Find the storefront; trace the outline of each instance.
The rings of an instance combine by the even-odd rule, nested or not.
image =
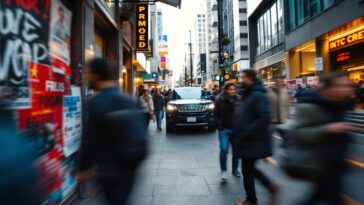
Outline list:
[[[269,66],[259,69],[258,73],[258,77],[264,82],[266,83],[271,82],[274,78],[281,77],[286,77],[286,62],[284,61],[280,61]]]
[[[360,18],[342,27],[336,29],[330,32],[329,44],[330,54],[331,63],[333,71],[347,72],[349,77],[353,82],[357,84],[361,81],[364,81],[364,57],[363,53],[364,49],[364,18]]]

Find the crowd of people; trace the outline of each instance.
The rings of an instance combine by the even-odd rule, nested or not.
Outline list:
[[[236,177],[242,177],[246,195],[245,201],[237,201],[235,205],[256,205],[258,201],[255,186],[255,179],[261,182],[270,194],[270,205],[276,204],[277,194],[280,189],[279,185],[269,179],[263,171],[256,168],[257,161],[273,155],[272,134],[276,131],[284,140],[284,155],[280,166],[289,176],[308,181],[314,185],[314,191],[301,205],[312,205],[319,201],[324,201],[332,205],[344,205],[340,196],[341,188],[341,176],[347,168],[344,161],[351,138],[348,133],[358,131],[358,127],[344,121],[344,114],[353,107],[354,86],[345,74],[333,73],[322,75],[318,89],[307,90],[297,95],[296,115],[289,115],[289,98],[282,77],[277,78],[271,86],[264,86],[254,70],[244,70],[239,75],[239,84],[227,82],[222,89],[215,86],[209,96],[215,103],[215,114],[220,146],[220,156],[221,180],[226,183],[228,155],[230,144],[232,148],[232,174]],[[84,182],[95,176],[101,185],[108,204],[113,205],[125,205],[132,187],[136,171],[147,154],[147,131],[150,120],[156,120],[157,130],[161,131],[165,105],[173,96],[173,90],[164,91],[158,89],[150,91],[141,86],[137,89],[136,98],[121,93],[114,79],[112,66],[106,59],[94,59],[87,66],[86,78],[91,89],[95,90],[97,94],[87,101],[87,114],[81,149],[79,156],[79,167],[76,177],[79,182]],[[0,152],[5,154],[0,155],[0,169],[4,174],[14,160],[22,161],[25,172],[10,172],[6,175],[1,175],[3,182],[8,182],[11,186],[0,184],[0,201],[10,204],[37,204],[37,195],[30,196],[37,188],[32,189],[31,184],[38,178],[31,166],[32,160],[28,149],[17,150],[19,154],[6,148],[13,146],[24,146],[23,141],[11,141],[4,137],[14,133],[14,127],[10,122],[9,113],[1,107],[2,98],[0,94],[0,134]],[[1,156],[14,157],[10,159],[1,158]],[[241,173],[238,167],[241,160]]]

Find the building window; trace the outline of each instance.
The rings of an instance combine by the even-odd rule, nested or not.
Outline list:
[[[277,10],[277,5],[276,3],[271,7],[270,11],[271,19],[271,25],[272,29],[271,27],[272,33],[272,46],[274,46],[278,44],[278,35],[279,37],[278,31],[278,27]]]
[[[248,34],[246,33],[240,33],[240,38],[248,38]]]
[[[239,9],[239,13],[247,13],[247,9],[245,8],[241,8],[243,9]]]
[[[240,49],[242,51],[248,51],[248,46],[241,46]]]
[[[334,5],[337,2],[341,0],[289,0],[288,2],[289,14],[289,29],[291,30],[300,25],[306,22],[311,18],[321,13],[325,10]]]
[[[240,21],[240,26],[247,26],[247,21]]]

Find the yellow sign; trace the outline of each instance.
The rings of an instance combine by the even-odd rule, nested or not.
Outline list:
[[[227,74],[224,76],[225,80],[229,80],[230,76]]]
[[[135,12],[136,18],[136,27],[135,25],[136,31],[136,51],[149,51],[149,34],[148,29],[149,25],[148,23],[149,11],[149,7],[148,3],[139,3],[137,4],[136,5],[136,14]]]
[[[329,44],[330,49],[337,49],[343,47],[347,45],[353,44],[364,40],[364,30],[360,30],[362,31],[359,31],[344,37],[333,41],[330,41]]]

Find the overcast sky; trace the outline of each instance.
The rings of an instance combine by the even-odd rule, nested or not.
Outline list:
[[[181,10],[161,3],[157,3],[158,8],[162,9],[163,15],[163,30],[164,34],[168,35],[169,54],[168,56],[170,59],[171,64],[170,67],[173,71],[175,81],[178,79],[184,67],[185,61],[185,55],[188,51],[187,43],[189,42],[189,30],[194,30],[194,22],[196,14],[202,9],[202,5],[207,1],[205,0],[182,0]],[[248,0],[248,14],[250,14],[260,2],[262,0]],[[194,38],[193,41],[194,44]]]

